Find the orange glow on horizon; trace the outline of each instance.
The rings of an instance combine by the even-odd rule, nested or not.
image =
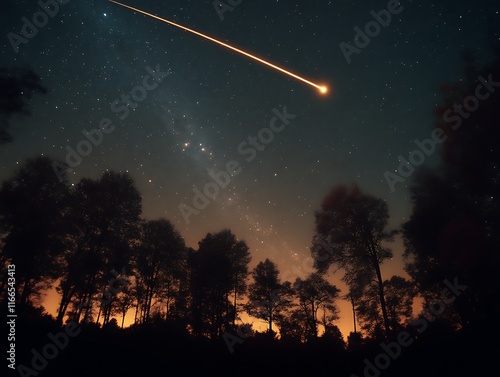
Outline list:
[[[298,75],[256,56],[209,36],[197,31],[165,19],[155,15],[130,6],[113,0],[108,0],[111,2],[124,7],[143,14],[174,26],[197,35],[241,54],[248,57],[277,70],[318,89],[322,95],[328,93],[328,88],[314,83]]]

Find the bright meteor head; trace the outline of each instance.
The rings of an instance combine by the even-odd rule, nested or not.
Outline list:
[[[148,16],[171,25],[206,39],[254,60],[266,65],[274,69],[290,76],[307,84],[317,88],[321,94],[326,94],[329,89],[325,86],[321,86],[285,69],[247,52],[221,41],[202,33],[179,24],[173,22],[155,15],[119,2],[115,0],[108,0],[111,2],[134,11]]]

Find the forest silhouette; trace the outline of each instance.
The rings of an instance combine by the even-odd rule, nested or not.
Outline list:
[[[479,70],[466,59],[466,80],[442,87],[443,103],[437,108],[435,125],[445,131],[447,139],[440,147],[440,165],[434,168],[418,167],[409,184],[412,214],[398,229],[388,229],[389,209],[385,201],[361,190],[357,185],[336,185],[319,200],[321,204],[315,215],[315,234],[310,246],[315,272],[293,281],[282,281],[276,262],[269,259],[258,261],[250,271],[251,249],[228,228],[204,236],[196,250],[186,246],[183,238],[168,219],[142,219],[141,195],[129,173],[106,171],[97,179],[82,179],[73,185],[55,175],[52,158],[40,156],[24,161],[15,174],[2,183],[0,191],[0,221],[1,247],[0,261],[1,307],[7,312],[8,265],[16,265],[16,367],[22,364],[27,368],[14,373],[26,376],[166,376],[179,371],[187,377],[210,372],[218,375],[357,376],[469,376],[489,372],[499,354],[497,320],[500,316],[500,296],[495,277],[499,270],[500,222],[500,130],[500,89],[496,89],[458,128],[443,120],[443,113],[475,92],[478,74],[500,82],[500,55],[497,50],[496,59]],[[400,236],[404,242],[405,270],[409,277],[382,276],[381,265],[392,256],[391,241]],[[349,300],[354,318],[353,329],[345,341],[337,325],[339,300]],[[43,308],[43,294],[53,286],[60,296],[56,319]],[[240,320],[243,312],[265,322],[267,331],[258,331]],[[342,291],[329,282],[329,271],[340,270],[348,291]],[[42,354],[45,344],[60,344],[56,357],[49,359]],[[414,298],[423,298],[423,312],[412,313]],[[27,112],[22,103],[15,110],[0,108],[5,118],[15,111]],[[133,313],[133,325],[124,328],[125,314]],[[34,349],[47,361],[33,363]],[[11,139],[5,127],[0,138],[6,142]],[[35,91],[41,91],[36,79],[29,75]],[[13,77],[8,85],[20,85]]]

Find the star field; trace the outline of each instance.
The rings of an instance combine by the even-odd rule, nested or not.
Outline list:
[[[439,85],[460,79],[464,72],[463,51],[472,50],[480,63],[490,58],[489,41],[500,17],[498,1],[459,2],[445,0],[433,5],[429,2],[401,1],[403,8],[379,34],[348,64],[339,47],[340,42],[353,43],[355,26],[362,28],[372,18],[369,11],[385,9],[388,1],[244,1],[220,20],[211,1],[146,1],[128,0],[127,4],[199,30],[330,87],[330,94],[321,97],[313,88],[198,37],[105,1],[75,0],[60,6],[59,12],[15,53],[6,35],[11,32],[20,34],[23,16],[30,19],[39,8],[35,1],[6,0],[1,17],[2,33],[2,67],[31,67],[40,77],[50,93],[35,96],[31,102],[32,116],[10,119],[14,142],[0,147],[0,178],[7,179],[23,160],[41,153],[64,161],[67,146],[74,148],[84,137],[82,131],[97,128],[102,118],[109,118],[116,128],[69,174],[72,184],[85,177],[98,178],[105,170],[129,171],[143,196],[143,217],[150,219],[164,217],[171,220],[192,248],[207,233],[229,227],[240,239],[246,239],[253,257],[252,266],[268,257],[277,262],[282,272],[291,271],[308,257],[314,226],[314,212],[332,185],[358,182],[362,189],[388,201],[393,226],[399,225],[409,213],[409,201],[406,182],[392,195],[382,174],[398,167],[397,155],[409,155],[415,138],[427,138],[432,129],[435,107],[442,103]],[[188,225],[179,210],[180,203],[193,206],[194,189],[202,190],[212,179],[209,173],[224,170],[228,161],[237,161],[241,169],[199,214],[190,216]],[[237,148],[268,125],[275,109],[284,109],[297,116],[260,151],[250,163]],[[122,120],[110,105],[142,84],[144,77],[157,66],[169,74],[128,112]],[[401,268],[402,243],[395,242],[395,260],[383,266],[384,270]],[[434,165],[437,155],[425,162]]]

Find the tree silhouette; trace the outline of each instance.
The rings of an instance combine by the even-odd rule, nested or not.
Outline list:
[[[238,299],[241,299],[247,290],[247,278],[249,274],[248,265],[251,260],[251,258],[247,244],[243,241],[238,241],[234,235],[228,230],[224,230],[218,234],[218,239],[226,245],[230,266],[230,276],[232,292],[228,293],[228,303],[229,301],[229,295],[233,294],[232,321],[233,328],[235,326],[238,310]]]
[[[312,273],[304,280],[298,277],[293,285],[294,292],[299,302],[299,306],[302,311],[306,322],[307,334],[307,339],[316,339],[318,335],[318,324],[320,321],[318,318],[318,310],[322,308],[324,315],[324,325],[327,327],[330,323],[338,318],[338,310],[335,302],[339,295],[340,290],[328,282],[318,273]]]
[[[166,297],[167,303],[166,308],[167,318],[170,305],[170,301],[174,298],[180,276],[182,272],[183,261],[187,259],[187,254],[183,238],[180,235],[169,221],[164,219],[146,221],[142,224],[140,243],[136,249],[136,254],[134,258],[134,262],[137,282],[142,285],[142,294],[140,300],[143,311],[142,316],[142,322],[147,322],[150,318],[150,311],[154,299],[159,300]]]
[[[291,287],[289,282],[281,283],[279,277],[279,271],[277,265],[268,259],[264,261],[259,262],[252,272],[253,283],[250,283],[248,295],[249,302],[245,305],[245,309],[250,315],[268,322],[268,332],[273,333],[272,325],[277,315],[279,316],[291,303]]]
[[[310,339],[311,332],[307,322],[307,318],[305,312],[300,308],[295,306],[287,312],[283,312],[276,315],[276,319],[280,332],[280,339],[285,342],[300,343]]]
[[[374,274],[378,285],[378,293],[386,334],[391,330],[385,301],[383,283],[380,265],[385,260],[392,257],[391,250],[382,246],[383,242],[392,241],[396,231],[386,231],[389,216],[387,205],[384,201],[367,194],[362,193],[357,184],[350,188],[340,185],[333,188],[323,201],[320,210],[315,213],[316,227],[316,237],[311,250],[316,266],[321,273],[325,271],[333,264],[347,271],[351,277],[366,274]]]
[[[357,303],[357,316],[362,330],[369,334],[374,338],[380,338],[384,333],[384,321],[381,312],[380,301],[378,293],[378,285],[375,280],[363,287],[363,291]],[[387,320],[390,324],[390,319]]]
[[[124,313],[123,311],[127,302],[130,307],[130,292],[129,288],[131,284],[131,277],[125,274],[126,270],[124,267],[121,274],[116,271],[112,271],[112,274],[116,276],[112,278],[108,281],[108,286],[101,294],[99,310],[96,321],[98,324],[102,314],[103,322],[103,326],[107,325],[112,318],[110,316],[117,314],[123,314],[123,319],[126,314],[126,309]],[[125,300],[120,301],[124,296]],[[119,304],[123,304],[119,309]],[[127,311],[128,307],[126,307]]]
[[[134,297],[132,296],[132,292],[130,288],[130,280],[122,289],[117,298],[115,308],[116,306],[116,314],[122,315],[121,328],[125,327],[124,326],[125,317],[128,311],[132,306],[134,301]]]
[[[69,216],[72,229],[70,237],[72,244],[64,257],[68,272],[59,285],[59,290],[62,296],[58,312],[58,321],[61,322],[70,303],[74,300],[73,306],[78,308],[77,321],[83,312],[85,321],[87,316],[92,314],[94,299],[99,299],[107,289],[110,280],[115,278],[114,271],[122,271],[129,262],[132,246],[138,238],[139,217],[141,212],[141,197],[131,177],[126,173],[104,172],[99,180],[83,179],[72,189],[71,212]],[[116,299],[112,293],[111,301]],[[105,312],[104,317],[110,318]],[[112,310],[110,305],[107,309]]]
[[[384,280],[384,289],[389,319],[391,323],[391,327],[395,329],[402,328],[412,318],[412,308],[413,302],[416,292],[413,282],[410,281],[400,276],[393,276],[388,280]]]
[[[375,279],[375,272],[371,269],[365,268],[362,270],[356,270],[346,265],[345,269],[346,271],[342,279],[347,285],[349,290],[348,293],[343,296],[343,299],[350,301],[352,309],[353,315],[353,332],[357,334],[357,312],[359,309],[359,307],[365,293],[366,287],[370,285]]]
[[[167,297],[165,304],[166,310],[166,319],[170,319],[187,324],[190,316],[190,305],[191,295],[189,283],[189,276],[190,272],[188,263],[189,257],[194,250],[188,246],[185,251],[185,257],[181,259],[175,267],[175,270],[178,275],[175,279],[175,290],[172,295],[173,301],[168,302],[169,292],[165,292],[165,296]],[[171,288],[173,286],[167,286],[167,290]]]
[[[416,283],[419,290],[430,302],[442,288],[444,278],[453,281],[456,277],[461,283],[470,286],[469,293],[460,297],[453,304],[460,314],[460,327],[472,324],[483,325],[495,320],[500,314],[500,293],[491,283],[489,276],[495,275],[500,261],[498,250],[500,243],[500,217],[500,152],[496,142],[500,136],[500,111],[498,107],[500,92],[497,84],[500,78],[500,51],[496,50],[494,61],[477,70],[470,58],[466,63],[466,79],[456,84],[443,86],[442,91],[444,99],[443,104],[436,109],[436,119],[434,127],[443,130],[445,138],[440,150],[441,164],[435,169],[418,169],[414,175],[410,189],[413,207],[413,211],[408,221],[402,226],[405,243],[406,269]],[[466,111],[476,100],[475,111]]]
[[[215,337],[222,334],[222,328],[229,315],[227,312],[228,306],[227,297],[232,288],[230,282],[229,271],[230,267],[228,258],[224,255],[222,250],[211,250],[200,247],[198,251],[191,254],[190,263],[190,288],[192,296],[191,304],[192,318],[192,325],[195,334]]]
[[[403,328],[411,318],[413,299],[415,295],[415,291],[413,283],[399,276],[392,276],[391,279],[383,281],[388,316],[391,328],[397,330]],[[372,282],[364,287],[364,291],[359,300],[358,305],[358,316],[362,325],[363,330],[372,334],[378,334],[382,333],[383,326],[380,303],[378,296],[378,287],[377,283],[374,279]]]
[[[41,78],[29,69],[16,69],[0,68],[0,145],[12,141],[12,136],[9,132],[9,119],[13,114],[24,115],[31,115],[28,105],[29,101],[34,93],[47,93],[47,89],[40,84]]]
[[[18,291],[18,303],[23,306],[38,298],[41,291],[50,288],[51,283],[63,274],[60,258],[66,246],[65,237],[68,202],[68,187],[66,181],[60,182],[53,173],[51,165],[52,160],[46,157],[39,157],[27,160],[18,170],[11,179],[4,181],[0,190],[0,206],[2,226],[4,232],[2,257],[11,263],[20,266],[16,274],[16,280]]]
[[[237,314],[237,298],[245,293],[246,287],[246,278],[248,274],[248,264],[251,258],[245,241],[239,240],[227,229],[214,234],[209,233],[199,243],[199,249],[191,254],[189,259],[190,275],[190,288],[192,296],[191,302],[192,324],[194,333],[199,335],[204,334],[213,338],[222,335],[225,326],[233,325]],[[233,293],[233,304],[229,299]]]
[[[324,346],[328,347],[329,351],[331,350],[335,352],[343,351],[346,347],[346,343],[340,330],[338,326],[334,325],[323,320],[324,329],[325,329],[320,339]]]

